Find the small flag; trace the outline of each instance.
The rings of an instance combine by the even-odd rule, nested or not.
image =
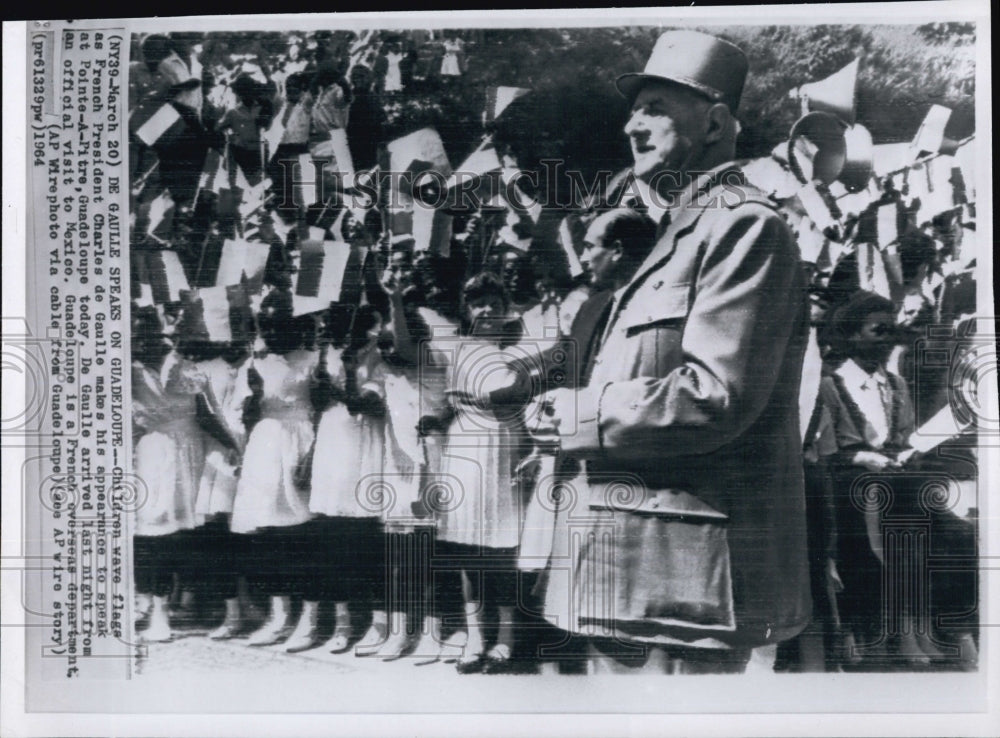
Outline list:
[[[340,301],[346,284],[351,279],[348,275],[349,268],[358,273],[354,276],[360,281],[360,269],[367,251],[363,249],[353,249],[348,243],[331,241],[316,241],[308,240],[301,244],[299,269],[296,275],[293,296],[294,315],[302,315],[327,309],[331,302]]]
[[[418,203],[414,207],[412,215],[412,232],[415,243],[415,248],[419,250],[426,250],[446,258],[450,256],[450,246],[452,235],[452,216],[444,212]]]
[[[394,175],[389,178],[390,190],[390,205],[404,209],[409,209],[415,198],[420,198],[420,188],[417,183],[421,180],[430,185],[440,181],[440,187],[446,187],[448,178],[452,175],[452,169],[441,139],[437,131],[432,128],[424,128],[405,136],[394,140],[387,144],[386,153],[388,160],[388,171]],[[444,204],[444,197],[439,193],[434,199],[439,206]],[[424,174],[432,171],[433,175]]]
[[[893,296],[889,279],[881,252],[871,243],[856,243],[856,249],[860,289],[876,293],[891,300]]]
[[[352,158],[347,139],[346,130],[342,128],[335,128],[330,131],[330,139],[336,164],[336,168],[339,173],[346,177],[353,177],[355,172]]]
[[[819,230],[814,222],[808,218],[804,218],[800,224],[798,236],[798,242],[802,261],[809,263],[818,265],[823,254],[823,248],[827,241],[826,236]]]
[[[248,284],[248,288],[251,293],[259,292],[263,286],[264,273],[270,251],[270,245],[266,243],[254,242],[243,240],[227,240],[223,243],[222,252],[215,282],[216,286],[238,285],[245,278]]]
[[[876,211],[877,242],[880,248],[885,248],[898,240],[898,207],[896,203],[890,203],[879,206]]]
[[[214,192],[217,196],[220,191],[228,186],[228,174],[225,164],[225,159],[220,152],[214,149],[209,149],[198,184],[198,192],[195,197],[196,203],[198,194],[202,191]]]
[[[175,211],[175,204],[168,191],[163,190],[156,198],[149,203],[148,212],[148,222],[146,233],[161,242],[169,242],[173,232],[173,219]]]
[[[517,211],[527,213],[533,223],[537,223],[542,213],[542,206],[538,201],[526,195],[521,187],[516,184],[522,173],[516,169],[504,169],[501,174],[501,180],[503,184],[502,194],[509,204]]]
[[[203,314],[208,335],[212,341],[231,341],[233,336],[230,318],[230,304],[228,291],[232,289],[243,289],[239,284],[229,286],[205,288],[199,291],[199,295],[203,308]]]
[[[508,86],[490,87],[486,93],[486,103],[483,115],[483,125],[487,126],[497,121],[509,105],[518,98],[528,93],[530,89]]]
[[[129,125],[135,136],[147,146],[151,147],[158,143],[167,141],[183,132],[185,125],[181,115],[171,103],[146,103],[138,106],[129,117]]]
[[[186,296],[185,313],[185,325],[190,332],[207,336],[209,340],[217,342],[226,342],[247,337],[247,323],[253,318],[249,315],[250,303],[245,284],[204,288],[192,291]]]
[[[521,215],[527,215],[533,223],[537,223],[542,213],[542,205],[526,194],[517,182],[523,173],[516,169],[507,168],[500,171],[499,177],[490,178],[492,192],[490,198],[483,203],[482,208],[496,210],[511,210]]]
[[[156,304],[180,301],[182,291],[190,289],[183,267],[176,252],[169,250],[143,250],[134,252],[139,278],[142,299],[146,299],[141,284],[149,285],[149,298]]]
[[[930,108],[910,146],[912,159],[915,160],[926,154],[936,154],[940,151],[944,138],[945,130],[953,111],[945,106],[935,104]]]
[[[952,171],[954,167],[954,159],[949,156],[939,156],[927,161],[925,165],[927,176],[927,185],[926,200],[922,201],[921,208],[922,214],[929,220],[936,216],[955,209],[955,188],[952,178]]]
[[[408,234],[412,235],[413,231],[413,210],[392,209],[387,211],[387,230],[393,236]]]
[[[271,181],[265,178],[258,184],[243,190],[239,211],[244,220],[263,207],[266,201],[266,191],[271,185]]]
[[[891,290],[894,296],[894,300],[904,292],[904,279],[902,267],[902,263],[897,244],[892,244],[881,251],[887,277],[889,281]]]
[[[490,139],[486,139],[480,145],[446,181],[447,192],[445,208],[458,212],[467,212],[477,210],[496,188],[491,185],[499,176],[502,166],[493,143]]]
[[[976,202],[975,175],[975,138],[973,137],[961,145],[955,153],[954,158],[955,164],[961,171],[961,177],[964,184],[966,201],[972,203]]]
[[[815,183],[811,182],[804,186],[797,192],[797,196],[808,216],[816,225],[818,229],[822,231],[829,227],[836,226],[837,222],[833,216],[825,199],[818,190]]]
[[[903,169],[911,163],[910,154],[910,144],[906,142],[898,143],[877,144],[873,146],[873,166],[876,176],[884,177]]]
[[[154,306],[155,304],[153,297],[152,288],[150,284],[143,282],[139,282],[139,296],[133,299],[137,307],[143,307]]]

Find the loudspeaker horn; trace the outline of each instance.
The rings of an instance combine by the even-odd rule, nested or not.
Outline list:
[[[794,174],[804,184],[816,181],[827,185],[837,180],[846,162],[845,127],[836,116],[825,112],[812,112],[799,119],[792,128],[787,148],[787,160]]]

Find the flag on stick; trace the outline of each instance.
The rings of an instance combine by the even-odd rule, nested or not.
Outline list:
[[[166,142],[182,133],[186,125],[177,109],[170,103],[149,102],[138,106],[129,116],[129,126],[135,136],[147,146],[151,147],[157,144]]]
[[[149,299],[156,304],[180,301],[182,291],[190,289],[183,267],[176,252],[169,250],[138,250],[133,253],[139,278],[141,300]],[[148,285],[148,291],[141,286]]]
[[[146,233],[162,243],[170,242],[173,231],[173,219],[175,211],[175,204],[168,191],[164,189],[156,198],[149,203],[148,210],[148,222]]]
[[[296,316],[324,310],[333,302],[341,301],[346,284],[353,279],[360,281],[360,271],[367,249],[354,249],[345,242],[307,240],[302,243],[300,249],[301,257],[298,271],[296,275],[293,296],[293,311]]]
[[[824,230],[829,227],[837,225],[837,221],[834,218],[826,201],[816,187],[815,183],[809,182],[798,191],[797,196],[808,216],[820,231]]]
[[[221,256],[216,278],[216,286],[238,285],[245,278],[248,284],[248,288],[251,293],[259,292],[263,286],[264,273],[270,251],[270,244],[243,240],[226,240],[223,244]]]

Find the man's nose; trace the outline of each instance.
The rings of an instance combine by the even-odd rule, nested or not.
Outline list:
[[[635,137],[647,134],[649,132],[645,130],[645,123],[640,112],[632,113],[624,129],[625,134],[631,137]]]

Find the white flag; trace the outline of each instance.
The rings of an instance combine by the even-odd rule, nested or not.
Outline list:
[[[130,122],[135,128],[135,134],[146,146],[152,146],[162,139],[167,132],[176,127],[181,129],[184,125],[180,114],[173,105],[166,103],[161,106],[140,124],[136,118],[143,115],[145,111],[142,105],[134,111]]]
[[[239,285],[243,279],[245,275],[250,291],[256,293],[262,289],[264,273],[270,251],[270,245],[266,243],[254,242],[242,240],[226,240],[223,245],[215,286]]]
[[[339,301],[345,277],[352,254],[352,247],[345,242],[307,240],[301,244],[299,269],[296,274],[293,296],[293,312],[297,316],[327,309],[331,302]],[[360,262],[354,261],[359,267],[363,260],[363,253]]]

